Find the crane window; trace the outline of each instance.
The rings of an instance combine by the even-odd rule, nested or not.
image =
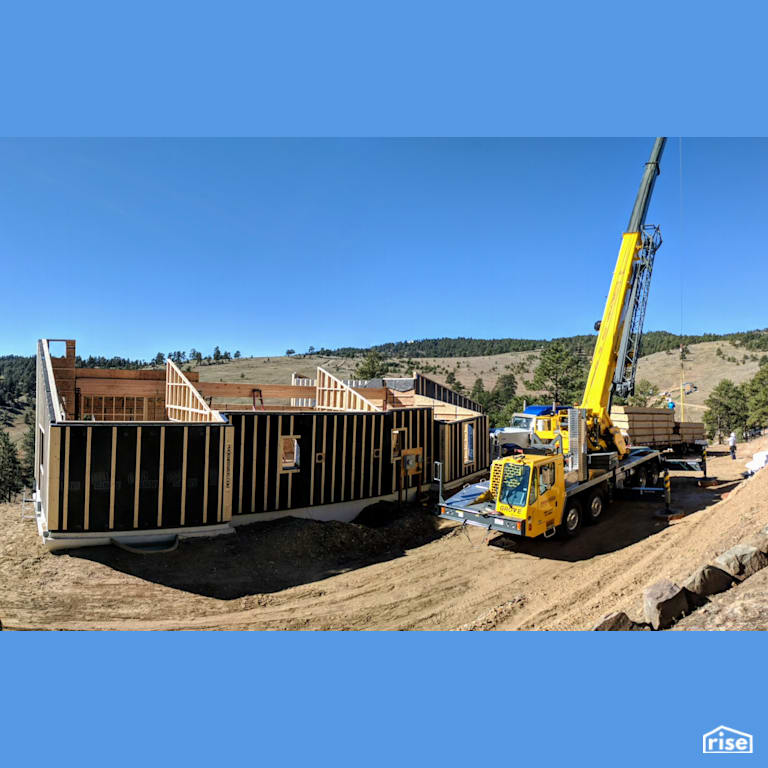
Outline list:
[[[504,468],[499,499],[501,502],[510,506],[524,506],[527,493],[530,475],[530,467],[526,465],[507,463]]]
[[[539,495],[542,495],[552,488],[555,481],[555,466],[553,462],[540,466],[538,475],[539,477]]]

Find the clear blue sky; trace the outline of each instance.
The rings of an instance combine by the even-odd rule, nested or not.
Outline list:
[[[402,139],[0,140],[0,251],[3,267],[0,353],[33,354],[37,337],[77,338],[79,353],[149,358],[158,351],[223,348],[249,355],[277,355],[289,348],[363,346],[394,340],[447,336],[547,338],[589,332],[602,311],[620,240],[653,141],[646,139]],[[664,239],[653,276],[646,329],[680,331],[682,288],[684,333],[724,332],[768,326],[764,297],[767,275],[764,224],[768,201],[768,139],[683,139],[682,220],[679,139],[669,139],[647,221],[661,225]]]

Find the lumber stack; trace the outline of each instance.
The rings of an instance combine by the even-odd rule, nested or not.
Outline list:
[[[673,410],[666,408],[648,408],[625,406],[614,406],[611,410],[611,418],[614,424],[628,439],[631,445],[671,446],[682,443],[692,443],[705,438],[704,424],[696,422],[675,422]]]
[[[624,434],[628,436],[631,444],[640,445],[671,444],[674,440],[674,414],[670,409],[660,408],[648,408],[624,406],[614,406],[611,410],[611,418],[615,426]],[[680,441],[679,434],[676,441]]]
[[[704,424],[699,422],[680,422],[677,423],[682,442],[687,443],[691,443],[700,440],[704,440],[706,437]]]

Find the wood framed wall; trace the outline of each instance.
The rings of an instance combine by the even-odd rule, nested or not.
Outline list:
[[[437,447],[437,459],[443,463],[443,482],[449,482],[473,475],[488,468],[490,456],[490,447],[487,417],[481,413],[471,417],[449,422],[441,421],[434,421],[435,438],[434,442]],[[465,451],[467,426],[471,426],[474,444],[473,457],[472,461],[465,461],[467,457]]]
[[[109,532],[168,529],[212,525],[228,521],[231,516],[232,469],[234,429],[226,424],[106,423],[65,422],[50,426],[51,444],[59,446],[58,453],[51,452],[47,472],[56,493],[49,491],[47,524],[51,532]]]
[[[58,520],[58,492],[59,476],[57,471],[51,473],[50,466],[57,463],[59,456],[59,436],[52,428],[53,422],[64,420],[64,411],[58,395],[47,339],[39,340],[36,362],[36,402],[35,435],[35,484],[42,510],[47,519]]]
[[[172,360],[168,359],[166,363],[165,402],[168,419],[172,421],[197,422],[221,422],[225,420],[219,412],[212,409],[185,375]]]
[[[317,370],[315,403],[318,410],[347,411],[355,410],[366,411],[381,411],[380,407],[348,385],[319,366]],[[386,390],[383,396],[386,397]]]
[[[483,413],[483,408],[476,402],[418,373],[414,373],[414,394],[426,397],[446,403],[460,408],[479,413]]]
[[[292,413],[266,412],[230,412],[226,414],[234,427],[234,454],[232,516],[285,510],[364,499],[397,492],[400,472],[399,461],[391,461],[392,429],[406,428],[403,448],[421,447],[425,453],[421,483],[425,487],[431,480],[435,436],[432,411],[428,407],[385,412],[314,412]],[[282,451],[281,436],[298,438],[300,457],[298,470],[282,471],[281,463]],[[416,487],[419,478],[413,477],[406,480],[404,487]]]

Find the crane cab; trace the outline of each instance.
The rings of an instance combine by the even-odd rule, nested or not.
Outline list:
[[[562,453],[527,453],[521,456],[511,456],[494,461],[492,466],[488,498],[494,502],[497,513],[521,522],[521,532],[528,536],[536,536],[556,527],[561,523],[565,501],[564,460]]]

